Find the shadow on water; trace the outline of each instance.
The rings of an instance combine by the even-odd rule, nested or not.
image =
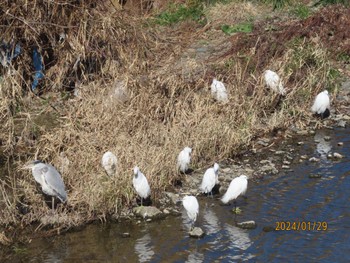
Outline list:
[[[190,227],[190,223],[184,211],[180,217],[172,217],[156,222],[136,224],[125,223],[101,225],[89,225],[82,232],[69,233],[55,238],[36,240],[25,247],[25,253],[11,256],[10,262],[161,262],[239,262],[243,261],[256,262],[348,262],[347,254],[350,248],[350,210],[348,189],[350,189],[349,163],[350,149],[349,129],[325,130],[317,132],[314,137],[305,137],[305,144],[291,147],[300,147],[295,155],[316,156],[321,161],[313,163],[307,160],[298,163],[300,157],[295,157],[290,172],[282,172],[275,176],[267,176],[256,181],[250,180],[246,199],[242,198],[238,199],[238,206],[244,211],[236,217],[237,222],[255,220],[258,228],[252,230],[246,230],[235,227],[235,217],[231,212],[232,206],[221,206],[217,198],[200,197],[200,214],[196,223],[207,233],[204,238],[198,240],[189,238],[187,232]],[[327,154],[337,152],[343,155],[343,159],[335,160],[327,159]],[[274,231],[276,227],[284,228],[280,222],[285,222],[285,228],[290,222],[291,230]],[[304,230],[293,230],[293,222],[302,224]],[[128,232],[131,236],[127,238],[121,237],[123,232]],[[310,174],[319,174],[320,178],[310,178]],[[271,231],[264,231],[269,226]],[[343,146],[336,145],[341,141]],[[319,222],[325,222],[322,226]]]

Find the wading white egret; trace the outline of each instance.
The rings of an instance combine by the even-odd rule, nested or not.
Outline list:
[[[311,109],[311,111],[315,114],[320,115],[322,119],[329,117],[330,113],[330,109],[329,111],[330,105],[330,100],[329,95],[327,90],[324,90],[317,95],[314,101],[314,103]]]
[[[226,192],[222,198],[221,201],[225,204],[231,201],[231,200],[235,200],[234,202],[235,206],[235,211],[236,209],[236,199],[241,195],[243,195],[246,193],[248,184],[248,179],[246,175],[241,175],[241,176],[234,178],[231,182]]]
[[[102,160],[102,165],[105,170],[109,176],[113,176],[116,174],[117,166],[117,158],[112,152],[108,151],[103,155]]]
[[[207,169],[204,175],[203,176],[202,182],[200,188],[200,189],[203,193],[207,193],[207,194],[211,193],[212,196],[212,189],[213,189],[216,183],[218,183],[218,174],[219,166],[216,162],[213,167]]]
[[[198,213],[199,213],[199,204],[195,196],[185,196],[182,200],[183,206],[185,209],[189,218],[191,221],[191,229],[193,229],[195,221],[196,221]]]
[[[212,83],[211,86],[211,94],[214,99],[220,102],[224,102],[224,103],[228,102],[228,97],[226,89],[224,84],[222,83],[224,82],[218,81],[218,80],[214,78]]]
[[[146,199],[151,193],[150,187],[148,183],[147,179],[137,166],[134,167],[134,172],[133,185],[137,193],[141,198],[141,207],[143,204],[143,199]]]
[[[185,147],[179,154],[177,160],[177,166],[179,170],[183,173],[186,173],[187,169],[188,170],[191,158],[191,155],[192,149],[188,147]]]
[[[35,179],[41,186],[43,193],[52,197],[52,208],[54,208],[54,197],[58,198],[64,204],[67,200],[67,194],[65,190],[65,186],[60,174],[52,165],[43,163],[44,162],[36,160],[23,167],[26,169],[32,169],[32,173]]]
[[[281,95],[285,95],[286,92],[280,79],[280,78],[276,72],[270,70],[266,70],[264,73],[264,77],[266,85],[271,89]]]

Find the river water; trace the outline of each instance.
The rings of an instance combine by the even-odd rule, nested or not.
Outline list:
[[[297,156],[291,166],[292,171],[282,172],[276,175],[266,176],[262,179],[250,180],[248,185],[247,198],[239,198],[238,205],[243,212],[236,216],[231,212],[232,206],[221,206],[218,198],[199,197],[200,212],[196,225],[201,227],[207,234],[201,239],[189,238],[187,232],[190,226],[185,212],[180,216],[167,218],[161,221],[137,224],[129,223],[89,225],[81,231],[66,234],[56,237],[36,240],[18,250],[7,258],[9,262],[240,262],[244,261],[255,262],[350,262],[350,256],[350,166],[349,162],[350,150],[349,129],[319,130],[315,135],[302,138],[306,144],[299,146],[293,145],[296,156],[306,155],[320,158],[319,162],[313,163],[306,159],[300,163]],[[258,228],[251,230],[241,229],[235,226],[235,222],[241,222],[254,219]],[[327,159],[327,153],[341,153],[345,157],[338,160]],[[123,232],[128,232],[131,237],[123,238]],[[310,178],[310,175],[318,175],[320,178]],[[324,140],[324,136],[330,136],[329,140]],[[344,142],[343,146],[339,146],[337,142]]]

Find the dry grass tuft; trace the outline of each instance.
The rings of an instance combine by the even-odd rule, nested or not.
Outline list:
[[[178,153],[187,145],[193,148],[193,168],[202,168],[229,157],[233,157],[248,148],[254,138],[275,129],[283,129],[292,125],[303,126],[308,118],[312,97],[327,84],[330,67],[327,51],[321,45],[310,42],[292,42],[278,53],[267,53],[263,61],[257,60],[268,43],[237,52],[233,49],[224,55],[204,57],[200,62],[194,58],[192,63],[178,63],[193,38],[181,43],[181,32],[160,31],[144,27],[134,19],[109,9],[107,4],[91,8],[80,6],[49,5],[46,1],[36,1],[23,9],[48,11],[61,23],[52,25],[50,21],[40,24],[18,14],[12,19],[25,25],[24,39],[35,38],[26,31],[47,33],[50,39],[64,27],[68,36],[64,45],[55,47],[55,61],[47,71],[45,82],[46,91],[43,99],[33,97],[26,100],[22,98],[25,79],[3,76],[0,88],[4,100],[0,104],[2,118],[1,136],[6,153],[12,156],[17,167],[21,167],[26,160],[38,159],[51,163],[61,172],[68,192],[68,204],[53,215],[51,209],[43,203],[43,199],[29,171],[16,171],[5,178],[0,178],[2,194],[0,205],[3,212],[0,216],[0,223],[4,225],[20,222],[24,225],[39,221],[38,230],[48,226],[68,228],[98,219],[104,221],[111,215],[117,216],[130,207],[135,196],[132,186],[132,168],[137,165],[149,180],[155,205],[165,189],[179,178],[175,165]],[[265,88],[262,79],[262,72],[267,68],[276,69],[281,76],[288,91],[286,96],[276,107],[276,95]],[[230,103],[223,105],[212,100],[209,89],[213,74],[225,83],[229,96]],[[114,178],[107,177],[101,165],[102,154],[107,151],[111,151],[118,156],[118,173]],[[79,88],[79,97],[60,97],[65,91],[65,85],[71,81]],[[11,107],[22,105],[21,111],[13,113]],[[28,64],[30,60],[24,53],[22,60]],[[249,38],[249,46],[259,40]],[[81,58],[78,69],[73,66]],[[28,207],[24,214],[19,207]],[[84,1],[86,7],[94,1]],[[65,23],[59,16],[67,17]],[[13,7],[12,14],[20,7]],[[15,132],[17,127],[21,127],[20,131]],[[36,43],[44,49],[44,45]]]

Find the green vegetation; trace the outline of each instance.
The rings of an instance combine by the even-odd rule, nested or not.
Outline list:
[[[208,6],[213,5],[217,3],[222,3],[226,4],[233,1],[231,0],[187,0],[185,4],[170,4],[167,9],[167,10],[157,15],[155,19],[155,23],[161,25],[170,25],[175,24],[182,21],[189,20],[195,21],[201,23],[205,22],[205,18],[204,9]]]
[[[305,19],[310,16],[311,13],[309,7],[303,4],[301,4],[297,5],[293,10],[292,13],[301,19]]]
[[[183,4],[179,5],[171,4],[168,9],[160,14],[156,17],[155,22],[160,25],[171,25],[188,19],[199,22],[200,20],[204,18],[203,10],[203,6],[200,4],[192,5],[188,6]]]
[[[350,55],[346,53],[342,53],[344,52],[340,53],[337,57],[337,60],[345,63],[350,63]]]
[[[223,25],[221,26],[221,30],[225,33],[229,35],[231,35],[235,33],[240,32],[248,33],[252,32],[253,28],[253,24],[248,22],[244,23],[243,23],[235,25],[229,26],[231,25]]]

